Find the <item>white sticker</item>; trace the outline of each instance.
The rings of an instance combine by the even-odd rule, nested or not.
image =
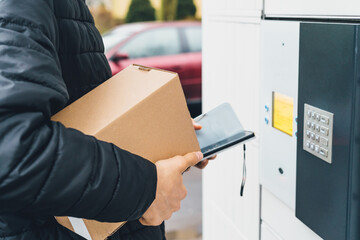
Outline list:
[[[68,217],[72,225],[75,232],[76,233],[81,236],[88,240],[92,240],[92,239],[89,233],[83,220],[79,218],[72,217]]]

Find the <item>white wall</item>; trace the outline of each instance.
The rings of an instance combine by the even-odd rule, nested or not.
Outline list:
[[[258,110],[259,98],[259,55],[261,0],[244,0],[203,0],[203,112],[207,111],[224,102],[230,102],[245,128],[254,131],[259,134]],[[259,163],[258,139],[247,143],[247,181],[243,198],[239,196],[240,185],[242,176],[242,146],[223,153],[207,167],[203,174],[203,239],[208,240],[231,239],[259,239],[260,218],[259,205]]]

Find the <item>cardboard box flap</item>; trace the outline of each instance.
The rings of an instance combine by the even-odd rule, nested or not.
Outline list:
[[[77,129],[88,135],[94,135],[110,122],[123,114],[171,80],[177,77],[176,73],[154,69],[137,65],[131,65],[125,69],[73,103],[63,110],[56,114],[51,118],[55,121],[61,121],[65,126]],[[87,105],[90,101],[92,106]]]

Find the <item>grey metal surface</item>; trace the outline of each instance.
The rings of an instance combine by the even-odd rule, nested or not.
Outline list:
[[[360,43],[359,25],[346,24],[301,23],[300,28],[299,88],[298,110],[299,122],[299,129],[297,158],[296,216],[320,236],[326,240],[360,240],[359,227],[359,171],[359,115],[360,107],[359,103],[360,79],[359,69],[360,59],[359,51]],[[323,161],[319,161],[318,157],[303,149],[305,110],[305,103],[334,114],[332,157],[332,164]]]
[[[304,104],[304,119],[305,117],[303,128],[303,149],[328,163],[332,164],[332,153],[333,131],[333,123],[334,115],[331,113],[307,104]]]

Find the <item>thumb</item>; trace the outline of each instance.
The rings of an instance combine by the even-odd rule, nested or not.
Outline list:
[[[201,130],[202,128],[202,126],[196,122],[194,121],[196,120],[192,119],[192,122],[195,130]]]
[[[203,156],[204,155],[200,152],[191,152],[193,153],[189,153],[183,156],[183,160],[184,160],[181,168],[181,172],[183,172],[190,167],[195,165],[202,160]]]

